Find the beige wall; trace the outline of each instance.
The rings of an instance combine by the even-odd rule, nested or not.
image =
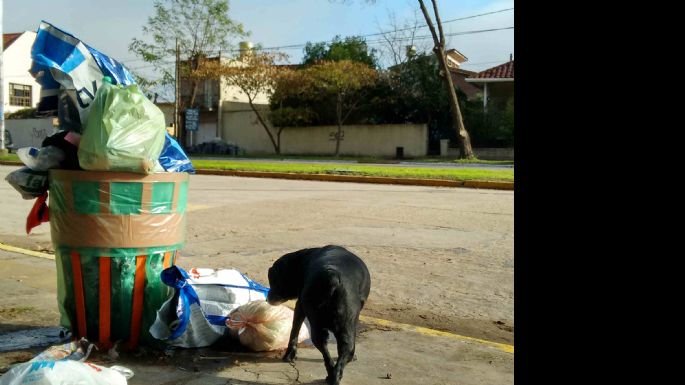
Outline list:
[[[343,127],[344,135],[340,145],[340,154],[345,155],[374,156],[395,156],[397,147],[404,147],[404,155],[408,157],[425,156],[427,152],[427,128],[425,124],[398,124],[396,125],[356,125]],[[258,122],[255,115],[246,103],[234,103],[224,102],[221,122],[222,128],[222,138],[237,145],[242,148],[249,154],[271,154],[276,153],[264,129]],[[297,154],[330,155],[334,153],[336,143],[332,136],[337,130],[337,126],[318,126],[314,127],[291,127],[284,129],[281,138],[282,154]],[[267,111],[269,106],[260,106],[263,110]]]
[[[264,129],[257,120],[256,116],[247,103],[234,103],[223,100],[221,121],[222,133],[222,139],[230,143],[233,143],[244,149],[247,153],[256,154],[270,154],[274,153],[274,149]],[[267,114],[268,110],[268,105],[261,105],[259,108]]]
[[[427,128],[425,124],[390,124],[386,125],[358,125],[342,126],[343,138],[340,143],[340,154],[358,156],[382,156],[387,157],[396,155],[396,147],[403,147],[404,156],[409,157],[425,156],[427,152]],[[335,135],[338,126],[318,126],[316,127],[291,127],[285,129],[282,138],[282,154],[313,154],[328,155],[334,153],[336,144]]]

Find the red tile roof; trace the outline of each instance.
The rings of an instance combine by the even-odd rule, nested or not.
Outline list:
[[[6,34],[3,34],[3,46],[5,49],[13,43],[18,37],[22,35],[22,33],[10,33]]]
[[[512,59],[511,61],[483,71],[478,73],[474,78],[514,78],[514,62]]]

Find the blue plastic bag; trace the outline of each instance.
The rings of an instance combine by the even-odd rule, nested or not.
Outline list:
[[[159,158],[160,165],[168,172],[186,172],[194,174],[195,171],[190,160],[176,140],[172,137],[167,132],[163,149]]]
[[[38,112],[58,110],[61,128],[80,133],[85,125],[86,120],[97,90],[101,85],[104,76],[109,76],[114,84],[130,85],[135,84],[135,80],[131,73],[119,62],[92,48],[71,34],[43,21],[37,31],[37,35],[32,47],[31,56],[33,61],[30,73],[41,86],[41,92],[40,101],[37,108]]]

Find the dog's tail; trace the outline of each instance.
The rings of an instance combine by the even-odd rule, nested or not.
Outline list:
[[[321,275],[322,280],[320,281],[322,285],[321,290],[321,294],[324,299],[321,303],[319,307],[323,307],[328,305],[331,303],[337,303],[339,299],[342,295],[342,291],[344,288],[341,282],[341,279],[339,271],[332,269],[325,269],[325,274]]]

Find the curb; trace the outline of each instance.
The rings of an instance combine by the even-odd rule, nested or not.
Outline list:
[[[459,187],[483,189],[514,190],[514,182],[479,181],[475,180],[459,181],[453,180],[431,179],[422,179],[362,176],[348,175],[322,174],[311,174],[289,173],[224,170],[196,169],[196,174],[248,177],[265,178],[275,178],[282,179],[345,182],[383,184],[393,184],[438,187]]]
[[[464,181],[437,179],[422,179],[362,176],[350,175],[320,174],[288,173],[246,171],[228,170],[196,169],[196,174],[263,178],[273,178],[282,179],[339,182],[369,183],[376,184],[391,184],[436,187],[454,187],[503,190],[514,191],[514,182],[481,181],[475,180],[468,180]],[[12,165],[19,166],[24,165],[20,162],[12,161],[0,161],[0,165]]]

